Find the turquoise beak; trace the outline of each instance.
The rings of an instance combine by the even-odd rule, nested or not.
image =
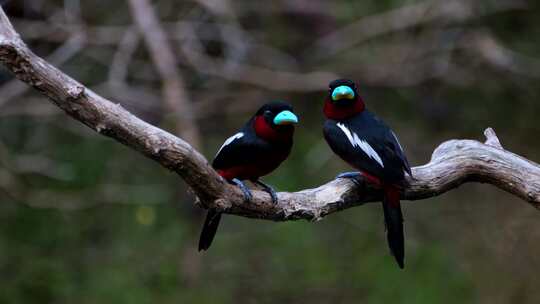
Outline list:
[[[287,125],[294,124],[298,123],[298,118],[295,114],[290,111],[286,110],[281,112],[277,115],[276,116],[273,121],[275,125]]]
[[[353,90],[348,86],[340,86],[336,88],[335,88],[333,92],[332,93],[332,100],[337,101],[343,99],[353,99],[355,96],[355,94]]]

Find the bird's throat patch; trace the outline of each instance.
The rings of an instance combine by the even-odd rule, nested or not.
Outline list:
[[[358,98],[356,101],[349,105],[345,106],[340,106],[334,103],[330,97],[325,100],[323,112],[328,119],[339,120],[346,119],[364,111],[365,109],[365,105],[362,99]]]
[[[292,127],[287,130],[291,130],[282,132],[276,130],[270,126],[263,116],[256,116],[254,123],[255,132],[257,136],[268,141],[284,141],[291,140],[293,133],[294,129]]]

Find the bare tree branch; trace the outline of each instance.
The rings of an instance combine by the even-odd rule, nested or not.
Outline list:
[[[123,37],[118,44],[118,47],[113,58],[109,72],[108,78],[108,82],[113,86],[125,86],[128,73],[128,67],[133,58],[138,45],[140,39],[139,34],[136,30],[132,28],[128,28],[125,33]]]
[[[190,44],[184,44],[180,45],[184,54],[188,60],[187,62],[200,72],[232,81],[250,84],[273,90],[301,92],[318,91],[325,89],[327,83],[333,79],[340,78],[336,74],[328,72],[316,72],[300,73],[284,71],[279,71],[266,68],[230,62],[220,59],[216,59],[205,54],[200,42],[196,39],[194,30],[187,25],[182,28],[187,36],[192,38]],[[234,73],[228,73],[227,70],[234,70]]]
[[[496,39],[494,35],[485,30],[474,32],[467,36],[463,43],[463,47],[467,48],[476,53],[478,57],[482,58],[489,65],[505,72],[510,72],[517,75],[533,78],[540,78],[540,60],[514,51],[504,46],[501,42]]]
[[[230,81],[249,84],[276,91],[310,92],[324,89],[325,83],[337,77],[334,73],[320,72],[309,63],[306,69],[305,64],[319,55],[325,56],[354,47],[369,39],[380,38],[376,43],[358,50],[373,57],[368,61],[363,61],[367,56],[354,57],[345,60],[356,62],[340,68],[343,74],[353,74],[367,85],[400,87],[417,85],[435,78],[452,84],[471,84],[477,72],[456,63],[454,59],[463,55],[455,50],[465,49],[471,58],[477,58],[497,69],[513,72],[509,75],[538,77],[537,60],[504,48],[501,44],[466,32],[478,31],[476,23],[471,21],[483,16],[525,7],[525,2],[504,0],[491,3],[471,3],[461,0],[446,1],[432,0],[408,5],[383,13],[365,17],[323,37],[299,60],[283,51],[267,45],[261,33],[256,30],[245,30],[238,22],[236,14],[242,14],[242,10],[226,1],[195,0],[213,15],[215,20],[198,19],[173,22],[155,22],[165,37],[181,46],[187,60],[177,62],[184,67],[191,67],[199,74],[209,75]],[[115,44],[129,37],[132,27],[128,26],[99,25],[71,26],[65,23],[57,23],[52,17],[50,21],[40,21],[16,20],[15,24],[26,39],[33,38],[50,41],[62,41],[69,35],[85,33],[89,42],[100,45]],[[155,82],[154,66],[133,57],[133,64],[138,66],[132,75],[132,79]],[[198,47],[217,40],[223,44],[223,55],[216,58],[208,56],[204,48]],[[299,1],[288,5],[302,7],[310,3],[311,9],[324,4]],[[409,29],[425,25],[432,29],[413,33]],[[124,64],[116,58],[130,58],[122,55],[123,50],[119,48],[114,62]],[[130,88],[123,87],[118,94],[114,92],[113,97],[122,100],[118,96]],[[100,56],[89,50],[84,54],[103,60]],[[112,65],[111,74],[118,71],[119,65]],[[150,39],[157,40],[158,35],[150,35]],[[402,69],[402,73],[388,72]],[[157,67],[170,65],[157,64]],[[152,56],[159,59],[163,56]],[[101,52],[104,48],[96,48]]]
[[[312,49],[311,55],[317,59],[329,57],[354,46],[364,41],[387,34],[394,32],[412,28],[419,25],[435,22],[444,23],[463,23],[467,20],[477,17],[503,11],[522,8],[525,7],[525,3],[521,1],[507,1],[509,0],[497,1],[489,4],[462,0],[429,0],[398,8],[381,14],[363,18],[358,21],[344,27],[317,40]]]
[[[292,193],[280,192],[278,204],[273,204],[268,194],[254,190],[252,203],[246,204],[240,191],[222,180],[208,164],[207,160],[186,142],[137,118],[121,107],[96,94],[84,86],[58,70],[31,52],[12,27],[4,12],[0,9],[0,61],[21,80],[44,94],[68,114],[101,134],[112,138],[134,149],[180,175],[198,196],[203,207],[217,208],[227,213],[248,217],[280,221],[300,219],[316,220],[335,212],[381,199],[380,190],[366,184],[356,187],[348,180],[335,180],[316,188]],[[403,190],[402,198],[408,200],[418,200],[440,195],[467,182],[477,182],[488,183],[515,195],[536,207],[540,208],[540,166],[535,163],[494,145],[496,134],[488,130],[488,144],[470,140],[452,140],[444,143],[436,149],[430,162],[423,166],[413,168],[414,179],[409,180],[410,186]]]
[[[177,68],[177,63],[171,46],[164,31],[161,27],[157,16],[149,0],[130,0],[129,4],[134,19],[143,36],[152,59],[162,79],[163,85],[163,93],[166,107],[174,116],[176,132],[191,143],[194,147],[200,147],[200,136],[193,109],[188,97],[185,87],[183,79]]]
[[[85,44],[85,37],[81,35],[75,34],[48,56],[47,60],[55,65],[60,66],[62,65],[78,54]],[[0,107],[4,106],[7,103],[15,98],[20,96],[28,90],[28,86],[16,80],[11,80],[13,81],[8,82],[0,87]]]

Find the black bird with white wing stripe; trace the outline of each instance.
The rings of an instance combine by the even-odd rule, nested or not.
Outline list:
[[[359,96],[356,84],[352,80],[340,79],[329,84],[329,92],[324,105],[324,113],[327,119],[324,125],[324,137],[333,151],[345,161],[359,172],[351,172],[340,174],[337,178],[352,178],[357,182],[361,179],[374,184],[383,190],[383,209],[389,247],[400,268],[404,268],[404,245],[403,218],[400,205],[400,188],[406,186],[405,174],[411,175],[410,166],[402,148],[394,132],[380,119],[366,109],[363,99]]]
[[[228,138],[217,152],[212,164],[217,173],[226,180],[240,187],[244,194],[246,202],[250,201],[252,196],[250,191],[242,181],[248,180],[262,186],[264,190],[270,194],[273,202],[277,204],[277,196],[273,188],[261,182],[259,178],[272,172],[287,158],[291,150],[293,142],[294,124],[298,123],[298,119],[290,105],[283,102],[272,102],[262,106],[240,131]],[[210,247],[218,228],[222,214],[215,210],[209,209],[199,240],[199,251],[206,250]]]

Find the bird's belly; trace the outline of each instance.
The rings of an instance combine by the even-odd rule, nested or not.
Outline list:
[[[393,170],[389,168],[378,168],[378,165],[372,164],[374,163],[364,164],[356,160],[351,161],[344,159],[350,166],[354,168],[363,173],[368,182],[376,185],[389,184],[395,184],[400,185],[404,180],[404,174],[402,168]]]
[[[222,168],[217,170],[218,174],[224,178],[230,180],[236,178],[242,180],[255,180],[262,176],[266,175],[270,173],[276,169],[286,157],[273,156],[275,157],[262,158],[265,159],[255,164],[245,164],[233,166],[226,168]]]
[[[231,180],[235,178],[242,180],[248,180],[257,179],[261,176],[265,175],[271,172],[271,170],[268,171],[256,165],[243,165],[241,166],[237,166],[219,170],[217,171],[219,175],[228,180]]]

